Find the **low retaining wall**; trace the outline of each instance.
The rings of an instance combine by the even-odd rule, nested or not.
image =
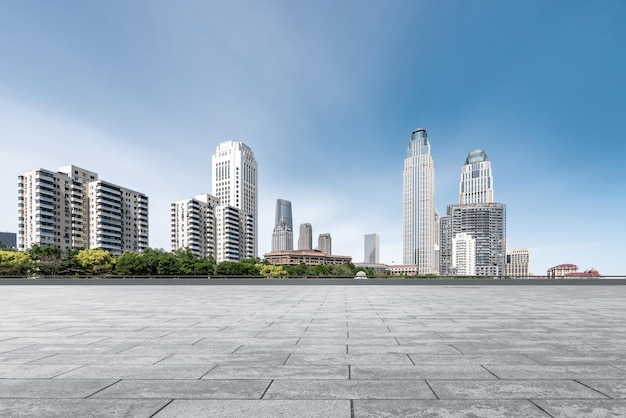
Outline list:
[[[0,285],[354,285],[358,286],[379,285],[447,285],[455,286],[504,285],[538,285],[542,286],[565,285],[626,285],[626,279],[562,279],[556,280],[534,279],[512,280],[482,279],[361,279],[340,278],[336,279],[326,278],[315,279],[309,278],[304,279],[292,278],[287,279],[213,278],[170,278],[166,279],[160,278],[108,278],[104,279],[90,278],[52,278],[28,279],[0,278]]]

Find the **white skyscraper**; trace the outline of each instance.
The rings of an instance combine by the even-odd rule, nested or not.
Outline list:
[[[364,237],[364,263],[379,263],[379,234],[366,234]]]
[[[96,173],[71,165],[60,168],[58,172],[41,169],[32,170],[18,177],[18,250],[27,250],[35,244],[56,246],[63,250],[75,248],[98,248],[107,250],[116,256],[125,251],[142,251],[148,248],[148,197],[141,193],[100,180]]]
[[[227,141],[219,144],[212,158],[212,194],[218,198],[220,206],[230,206],[240,210],[239,218],[242,225],[243,235],[243,246],[244,250],[240,259],[256,257],[257,253],[258,218],[257,173],[257,164],[252,151],[248,146],[241,142]]]
[[[470,152],[466,159],[465,164],[462,168],[459,190],[459,205],[469,204],[494,203],[494,191],[491,164],[484,150],[477,149]]]
[[[298,246],[298,250],[312,250],[312,227],[310,223],[304,223],[300,225],[299,233]]]
[[[471,235],[464,233],[458,233],[452,240],[452,267],[455,271],[457,275],[466,276],[472,276],[476,275],[476,240]]]
[[[418,129],[413,131],[408,145],[407,154],[404,165],[403,192],[403,263],[417,266],[417,274],[429,274],[436,273],[435,247],[436,235],[435,205],[434,201],[435,194],[434,165],[430,150],[430,146],[425,129]]]
[[[188,248],[195,255],[201,257],[212,257],[217,260],[216,246],[216,234],[217,230],[216,221],[216,209],[218,205],[218,199],[208,194],[202,194],[189,199],[179,200],[171,204],[171,245],[172,251]]]

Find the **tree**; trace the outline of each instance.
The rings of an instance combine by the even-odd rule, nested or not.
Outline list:
[[[83,273],[83,269],[79,262],[77,261],[76,257],[80,250],[84,248],[80,248],[78,249],[67,249],[63,255],[61,261],[59,269],[58,274],[62,276],[77,276]]]
[[[117,257],[115,265],[115,273],[118,275],[150,275],[150,269],[146,261],[146,255],[134,252],[126,251]]]
[[[288,272],[283,265],[277,265],[257,263],[256,267],[260,275],[267,278],[283,278],[288,277]]]
[[[29,250],[28,252],[35,264],[35,270],[42,275],[56,275],[58,274],[62,264],[62,251],[59,247],[51,245],[42,245],[34,244]]]
[[[32,260],[29,254],[27,253],[10,250],[4,250],[0,250],[0,275],[5,276],[25,276],[31,273],[33,266]]]
[[[83,269],[84,272],[88,274],[101,275],[106,274],[111,272],[114,266],[115,261],[108,251],[101,249],[83,249],[78,252],[76,256],[77,261]]]
[[[224,261],[216,265],[215,271],[215,275],[222,276],[258,276],[259,272],[255,264],[254,264],[249,261],[236,262],[232,261]]]

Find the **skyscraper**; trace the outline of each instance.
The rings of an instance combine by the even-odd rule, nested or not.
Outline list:
[[[318,240],[318,250],[324,254],[328,254],[328,255],[332,254],[332,243],[331,234],[329,233],[324,233],[319,235]]]
[[[435,211],[434,199],[435,195],[434,165],[430,150],[430,146],[425,129],[416,129],[412,133],[408,146],[406,159],[404,163],[403,184],[403,264],[416,264],[418,274],[428,274],[435,273],[435,242],[436,238]]]
[[[275,224],[272,236],[272,252],[281,251],[293,250],[293,238],[292,215],[292,211],[291,202],[283,199],[277,199],[276,203]]]
[[[24,173],[18,177],[18,250],[27,250],[35,244],[56,246],[63,250],[75,248],[98,248],[107,250],[116,256],[125,251],[142,251],[148,247],[148,197],[143,194],[99,179],[96,173],[71,165],[60,168],[58,172],[49,171],[41,168]]]
[[[497,276],[504,275],[506,271],[506,205],[498,203],[482,203],[482,204],[448,205],[447,214],[450,231],[445,234],[446,238],[453,240],[459,233],[465,233],[472,236],[475,240],[475,274],[483,276]],[[452,248],[452,241],[444,244]],[[451,274],[454,272],[449,270],[442,274]],[[444,235],[442,226],[442,240]],[[445,264],[442,258],[442,265]],[[452,259],[449,264],[452,266]]]
[[[212,158],[212,195],[218,198],[220,206],[228,206],[239,209],[239,217],[243,232],[243,252],[241,258],[257,257],[258,215],[257,176],[257,163],[251,149],[242,142],[227,141],[219,144]]]
[[[217,260],[216,245],[216,234],[217,230],[216,221],[216,209],[218,205],[218,201],[215,197],[205,193],[189,199],[179,200],[171,204],[171,245],[172,251],[187,248],[195,255],[199,257],[212,257]]]
[[[299,233],[298,246],[298,250],[312,250],[312,227],[310,223],[304,223],[300,225]]]
[[[364,237],[364,263],[379,263],[379,234],[366,234]]]
[[[494,195],[493,180],[491,168],[491,163],[488,159],[487,155],[483,149],[477,149],[470,152],[466,159],[465,164],[462,168],[459,190],[459,204],[494,203]]]

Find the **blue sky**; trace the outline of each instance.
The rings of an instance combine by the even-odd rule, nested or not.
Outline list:
[[[533,273],[542,274],[552,265],[575,262],[581,269],[595,268],[604,274],[624,274],[626,179],[624,122],[626,105],[626,2],[616,0],[597,1],[361,1],[105,1],[0,1],[0,135],[2,142],[0,177],[0,231],[16,231],[17,175],[38,167],[54,170],[69,163],[98,172],[101,178],[147,194],[150,199],[150,246],[169,249],[169,203],[211,191],[210,159],[219,141],[240,140],[252,147],[259,165],[259,253],[270,251],[275,199],[291,200],[295,225],[311,222],[314,235],[331,232],[334,253],[363,260],[363,234],[379,233],[382,263],[402,263],[402,168],[411,131],[419,126],[428,129],[436,172],[436,208],[443,215],[448,204],[457,203],[460,171],[469,150],[483,147],[492,161],[496,201],[507,204],[507,233],[509,248],[530,247]]]

